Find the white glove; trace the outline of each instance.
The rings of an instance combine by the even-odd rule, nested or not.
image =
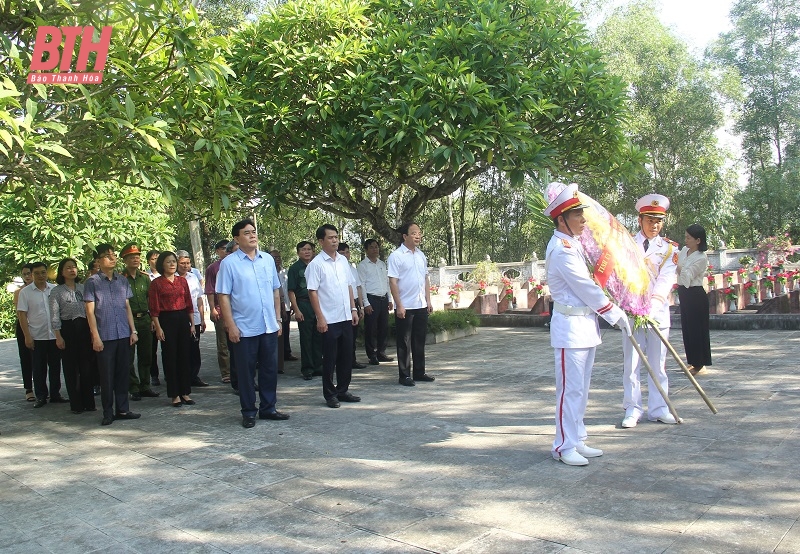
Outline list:
[[[623,316],[617,320],[616,324],[618,328],[624,332],[628,337],[632,336],[632,332],[629,321],[627,316]]]

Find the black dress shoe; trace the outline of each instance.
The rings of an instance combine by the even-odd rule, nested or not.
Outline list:
[[[130,396],[130,400],[133,401],[141,401],[142,397],[140,394],[135,393],[131,393]]]
[[[177,401],[172,403],[172,407],[177,408],[178,408],[182,407],[183,403],[181,401]]]
[[[369,360],[369,364],[372,365],[379,365],[380,363],[378,359],[376,358],[370,358]]]
[[[277,420],[279,421],[288,420],[290,416],[286,414],[276,411],[277,412],[265,413],[260,413],[258,417],[263,420]]]
[[[423,376],[415,378],[415,381],[427,382],[431,382],[435,381],[435,377],[424,374]]]
[[[51,404],[52,403],[65,403],[69,402],[69,400],[59,395],[60,396],[55,396],[50,399]]]
[[[101,425],[105,426],[110,425],[113,423],[114,419],[115,418],[109,417],[104,417],[101,422]]]
[[[378,361],[383,362],[390,362],[394,361],[394,358],[387,356],[384,354],[378,354],[377,357]]]
[[[37,399],[35,403],[34,404],[34,408],[39,408],[44,406],[47,404],[47,400],[45,399]]]
[[[415,386],[415,384],[414,380],[410,377],[406,377],[404,378],[400,378],[398,383],[404,386],[407,386],[412,387],[410,386]]]
[[[150,382],[151,386],[160,386],[161,384],[161,383],[158,377],[152,377]]]
[[[279,374],[283,374],[285,373],[283,369],[279,369],[277,373]]]
[[[333,408],[339,408],[340,404],[337,398],[336,397],[332,397],[332,398],[326,400],[326,403],[328,407]]]
[[[313,376],[311,375],[303,375],[303,379],[307,381],[313,379]]]
[[[352,364],[352,369],[362,369],[367,367],[367,365],[356,361],[355,360]]]
[[[114,419],[123,420],[128,420],[139,419],[141,416],[141,414],[132,412],[128,411],[130,412],[122,413],[117,413],[114,418]]]
[[[297,361],[298,359],[299,358],[291,354],[287,354],[284,358],[285,361]]]
[[[154,391],[150,389],[144,391],[142,391],[138,394],[142,397],[146,397],[153,398],[160,397],[160,393]]]
[[[361,398],[350,393],[351,392],[347,392],[342,394],[337,395],[338,400],[339,400],[343,402],[360,402]]]
[[[190,405],[195,405],[196,403],[193,399],[189,399],[182,397],[181,396],[181,400],[183,404]]]
[[[210,386],[209,383],[203,381],[203,380],[200,379],[196,379],[191,382],[191,386],[204,387]]]
[[[251,417],[243,416],[242,421],[242,426],[247,429],[252,428],[256,425],[255,417]]]

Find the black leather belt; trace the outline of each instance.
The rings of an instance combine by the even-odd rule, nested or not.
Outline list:
[[[149,311],[144,311],[146,312],[135,312],[133,313],[133,317],[138,319],[143,317],[149,315]]]

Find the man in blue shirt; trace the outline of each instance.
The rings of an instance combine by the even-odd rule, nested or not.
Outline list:
[[[99,244],[94,258],[98,260],[100,271],[86,280],[84,291],[84,298],[88,323],[99,370],[103,416],[102,425],[110,425],[116,419],[137,419],[141,414],[129,412],[128,391],[129,379],[130,347],[137,342],[138,336],[128,298],[132,298],[132,292],[127,279],[115,271],[117,257],[111,244]]]
[[[271,254],[258,250],[258,238],[253,220],[245,219],[235,224],[232,229],[233,238],[239,248],[221,261],[215,291],[218,296],[222,319],[233,347],[239,379],[240,402],[243,428],[254,428],[256,413],[260,419],[285,420],[290,417],[276,410],[277,367],[278,338],[281,334],[282,324],[280,313],[280,283],[275,264]],[[256,408],[254,379],[257,367],[260,405]]]

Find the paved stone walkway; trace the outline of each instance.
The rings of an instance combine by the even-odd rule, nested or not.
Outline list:
[[[481,328],[474,337],[428,347],[429,372],[437,376],[436,383],[399,387],[394,363],[358,371],[351,388],[364,402],[334,410],[324,406],[319,379],[304,382],[294,361],[279,381],[279,409],[292,415],[288,422],[259,421],[251,431],[240,427],[238,398],[218,381],[211,332],[203,336],[204,377],[215,385],[193,393],[198,405],[174,410],[163,397],[132,404],[143,418],[100,427],[100,413],[72,415],[66,405],[49,405],[37,410],[24,400],[14,341],[0,342],[0,552],[285,553],[399,553],[444,552],[484,553],[607,552],[657,553],[800,552],[800,374],[800,331],[713,331],[714,367],[699,379],[720,411],[713,416],[673,363],[669,363],[674,404],[686,423],[675,426],[644,422],[632,430],[621,430],[621,340],[619,332],[607,330],[599,350],[587,419],[592,444],[606,452],[582,469],[552,461],[549,453],[553,432],[553,358],[546,329]],[[680,346],[680,330],[672,338]]]

